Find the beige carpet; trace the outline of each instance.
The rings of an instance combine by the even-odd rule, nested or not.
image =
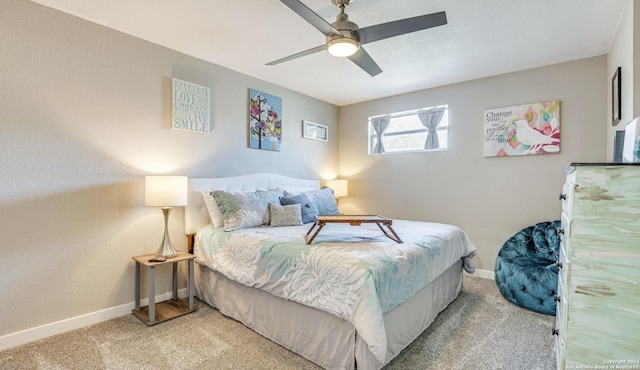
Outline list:
[[[132,315],[125,316],[0,352],[0,369],[253,369],[319,369],[316,365],[253,332],[234,320],[224,317],[216,310],[198,300],[198,310],[191,314],[148,328]],[[555,368],[554,339],[551,334],[554,317],[540,314],[515,306],[501,297],[493,281],[465,276],[463,292],[436,320],[428,329],[384,369],[468,369],[543,370]]]

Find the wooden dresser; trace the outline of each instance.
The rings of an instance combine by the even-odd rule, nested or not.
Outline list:
[[[640,164],[589,164],[573,163],[566,170],[566,182],[560,197],[562,204],[561,246],[560,250],[555,334],[558,369],[597,368],[619,368],[640,369]]]

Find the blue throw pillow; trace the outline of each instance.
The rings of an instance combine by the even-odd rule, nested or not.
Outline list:
[[[324,186],[320,189],[316,190],[308,191],[304,193],[317,207],[320,215],[339,215],[340,213],[338,209],[333,190],[328,187]]]
[[[315,216],[318,215],[318,209],[316,205],[312,202],[310,200],[306,195],[302,194],[297,194],[299,195],[281,197],[279,202],[283,205],[300,204],[301,208],[302,219],[303,223],[309,223],[315,221]]]

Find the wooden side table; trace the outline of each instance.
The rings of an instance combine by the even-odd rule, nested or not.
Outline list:
[[[147,325],[152,325],[195,311],[194,304],[194,265],[195,255],[185,252],[178,252],[178,256],[170,258],[163,262],[151,262],[148,260],[156,256],[153,254],[131,257],[136,261],[135,282],[135,309],[131,312]],[[155,304],[155,267],[161,265],[172,264],[173,270],[173,274],[172,299]],[[187,260],[188,266],[188,280],[187,285],[188,299],[178,299],[178,287],[177,278],[178,262]],[[148,296],[149,302],[148,306],[140,307],[140,288],[141,281],[140,276],[141,265],[146,267],[148,271]]]

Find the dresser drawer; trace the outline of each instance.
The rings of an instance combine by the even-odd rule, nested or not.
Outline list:
[[[561,241],[560,252],[559,250],[560,260],[568,258],[572,241],[572,230],[573,222],[564,212],[561,216],[561,225],[559,231]]]
[[[558,270],[558,293],[560,293],[561,289],[563,293],[566,293],[566,287],[568,287],[569,279],[570,273],[569,275],[570,264],[570,260],[564,259],[566,260],[561,260],[557,262]]]
[[[567,314],[568,303],[567,296],[565,280],[567,276],[565,267],[558,271],[563,273],[558,275],[558,287],[556,295],[556,321],[555,326],[558,332],[558,336],[564,340],[566,336]]]
[[[568,219],[573,220],[573,201],[575,194],[575,183],[568,181],[564,183],[562,191],[560,194],[560,198],[562,205],[562,213],[567,215]]]
[[[568,259],[568,250],[567,241],[563,239],[561,239],[559,250],[559,256],[558,263],[564,264]]]

